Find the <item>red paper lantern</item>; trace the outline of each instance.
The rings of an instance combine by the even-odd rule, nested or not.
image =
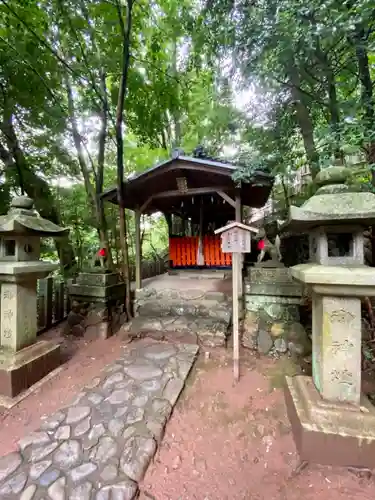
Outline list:
[[[98,255],[101,257],[105,257],[106,255],[106,250],[105,248],[101,248],[98,252]]]
[[[265,242],[264,240],[260,240],[258,243],[258,250],[262,251],[263,249],[264,251],[265,246]]]

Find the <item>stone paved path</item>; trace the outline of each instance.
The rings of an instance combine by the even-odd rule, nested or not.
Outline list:
[[[130,500],[136,497],[138,490],[138,483],[142,478],[162,437],[166,422],[183,387],[198,350],[197,345],[162,343],[142,340],[133,347],[129,346],[117,362],[108,367],[81,392],[71,406],[59,411],[48,418],[37,431],[19,442],[19,450],[0,459],[0,499],[41,500]]]

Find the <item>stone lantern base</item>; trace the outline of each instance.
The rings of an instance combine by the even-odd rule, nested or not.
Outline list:
[[[292,426],[292,430],[296,446],[302,461],[317,463],[324,465],[363,467],[375,469],[375,408],[365,396],[361,396],[360,405],[341,403],[333,403],[323,400],[313,383],[312,378],[304,376],[296,376],[294,377],[286,377],[285,397],[288,416]]]
[[[6,349],[0,349],[0,395],[12,398],[16,397],[22,392],[41,380],[41,379],[60,366],[61,362],[60,355],[60,345],[53,341],[40,341],[16,352]]]
[[[83,272],[78,275],[76,283],[71,283],[68,288],[72,309],[69,314],[67,320],[66,334],[72,334],[76,336],[83,336],[89,329],[95,338],[101,338],[105,339],[115,334],[118,330],[124,321],[125,283],[120,280],[119,274],[114,272],[110,273],[99,269],[97,272]]]

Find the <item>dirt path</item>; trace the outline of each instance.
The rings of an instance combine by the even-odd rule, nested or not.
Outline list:
[[[230,358],[230,352],[216,350],[207,363],[202,355],[190,377],[190,382],[174,411],[172,418],[168,424],[165,436],[154,463],[148,470],[142,486],[142,500],[239,500],[243,499],[256,500],[369,500],[375,497],[375,479],[358,476],[345,470],[326,467],[311,466],[293,479],[290,474],[298,463],[298,459],[285,412],[283,393],[280,387],[283,373],[294,371],[289,362],[255,360],[247,353],[243,363],[243,375],[239,384],[233,388]]]

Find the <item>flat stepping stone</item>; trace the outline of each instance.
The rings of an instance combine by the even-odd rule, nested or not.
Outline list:
[[[229,320],[215,318],[188,316],[169,316],[150,317],[146,316],[138,316],[122,327],[122,332],[141,337],[148,334],[152,337],[155,332],[163,334],[163,339],[166,335],[176,333],[176,334],[185,333],[196,337],[199,343],[205,346],[212,347],[216,347],[225,346],[229,328]]]
[[[136,498],[139,489],[138,484],[142,479],[162,437],[165,425],[177,400],[198,352],[198,345],[179,343],[169,344],[153,341],[142,341],[126,349],[120,359],[103,370],[102,374],[86,386],[70,406],[57,412],[46,419],[38,430],[19,441],[19,451],[0,458],[0,497],[19,498],[26,500],[35,500],[40,498],[81,500],[118,498],[129,500]]]

